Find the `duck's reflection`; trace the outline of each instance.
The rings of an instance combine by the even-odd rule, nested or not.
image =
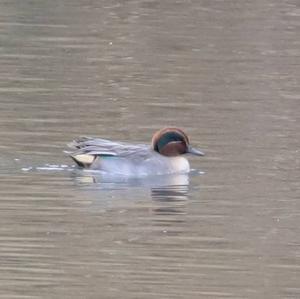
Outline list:
[[[122,198],[127,195],[131,198],[137,198],[148,197],[150,194],[155,203],[160,203],[169,207],[158,208],[156,212],[161,212],[172,213],[172,211],[177,212],[179,203],[187,200],[189,188],[189,176],[186,174],[180,174],[164,176],[158,176],[137,178],[115,177],[105,175],[101,175],[91,172],[83,172],[79,174],[74,173],[74,178],[77,184],[86,187],[91,190],[114,191],[118,193],[122,190]],[[172,205],[173,202],[174,208]]]
[[[189,179],[188,175],[178,175],[170,177],[165,183],[165,185],[160,184],[160,185],[151,187],[151,196],[155,204],[153,211],[154,212],[159,215],[164,215],[185,214],[186,200],[187,202],[189,187]]]
[[[120,178],[96,175],[92,173],[84,172],[75,176],[76,182],[88,192],[89,199],[93,198],[91,207],[93,212],[104,210],[113,215],[118,215],[119,222],[121,217],[125,225],[142,228],[143,227],[147,230],[151,227],[150,232],[156,235],[164,234],[173,236],[183,233],[185,230],[186,217],[188,213],[189,181],[189,175],[185,174],[139,178]],[[133,238],[143,238],[145,237],[135,235]],[[119,214],[122,210],[122,216]]]

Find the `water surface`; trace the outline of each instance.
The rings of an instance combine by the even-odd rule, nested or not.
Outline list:
[[[299,69],[300,43],[299,39],[300,9],[298,1],[287,0],[239,1],[81,1],[77,0],[51,1],[0,1],[0,294],[2,298],[270,298],[300,298],[299,163],[300,133],[299,116],[300,73]],[[206,157],[190,157],[190,163],[196,171],[193,175],[158,179],[112,181],[72,168],[73,162],[63,154],[66,143],[78,136],[91,136],[148,143],[156,129],[173,125],[186,129],[193,145],[206,151]]]

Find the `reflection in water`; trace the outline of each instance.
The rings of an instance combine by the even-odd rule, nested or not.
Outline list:
[[[133,220],[136,216],[136,206],[132,211],[130,205],[140,203],[139,212],[147,215],[143,220],[143,226],[149,226],[149,234],[160,235],[161,233],[174,236],[181,234],[185,231],[185,227],[186,219],[189,188],[189,175],[183,174],[137,178],[119,177],[102,175],[97,172],[93,172],[77,170],[72,173],[73,178],[77,185],[81,186],[84,190],[88,191],[88,198],[93,200],[93,210],[99,210],[103,209],[103,205],[110,206],[114,209],[119,205],[121,205],[120,211],[125,211],[130,214],[133,212]],[[126,200],[120,204],[120,198],[130,199],[130,201]],[[146,236],[136,236],[132,237],[137,240]],[[109,199],[104,203],[103,198]]]
[[[158,207],[155,209],[155,213],[164,215],[177,214],[185,214],[185,206],[188,194],[188,184],[180,184],[176,185],[171,185],[156,187],[151,188],[151,195],[153,199],[157,203]]]
[[[92,171],[94,172],[86,171],[76,170],[72,172],[72,176],[75,182],[80,186],[96,190],[102,189],[103,190],[113,190],[126,189],[130,191],[130,188],[140,188],[149,189],[151,192],[152,198],[161,201],[169,201],[172,199],[178,200],[178,198],[186,198],[189,184],[189,176],[186,174],[178,174],[162,176],[149,176],[136,178],[119,176],[113,176],[101,174],[98,172]]]
[[[76,183],[85,188],[91,191],[102,191],[109,190],[114,192],[114,194],[121,192],[126,193],[132,198],[138,198],[142,196],[150,194],[154,204],[152,211],[156,214],[162,214],[166,215],[171,214],[185,214],[184,210],[188,196],[189,186],[189,176],[186,174],[178,174],[163,176],[155,176],[139,178],[118,177],[112,176],[102,175],[97,172],[81,171],[74,171],[72,175]]]
[[[185,231],[186,215],[188,214],[187,209],[187,201],[188,197],[189,185],[188,176],[186,176],[186,183],[181,177],[182,182],[177,181],[178,184],[172,184],[164,186],[154,187],[151,188],[151,194],[154,204],[152,211],[153,215],[152,220],[152,226],[164,227],[164,232],[169,235],[176,236],[181,235]]]
[[[66,165],[46,164],[44,166],[30,167],[23,167],[22,171],[27,172],[29,171],[47,173],[54,172],[69,172],[74,182],[85,190],[87,190],[92,193],[96,192],[98,198],[99,192],[111,191],[115,194],[121,192],[131,196],[131,198],[138,198],[142,195],[150,195],[151,197],[158,207],[152,209],[158,214],[180,214],[184,213],[184,207],[188,196],[189,186],[189,174],[178,174],[159,176],[148,176],[136,178],[132,177],[118,176],[105,174],[98,171],[93,171],[83,170]],[[135,191],[139,188],[139,192]]]

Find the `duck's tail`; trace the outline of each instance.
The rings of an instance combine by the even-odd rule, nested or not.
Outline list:
[[[70,154],[69,156],[74,160],[79,167],[85,168],[89,168],[94,161],[95,161],[96,157],[96,156],[93,155],[83,154],[74,155]]]
[[[68,147],[72,149],[74,149],[74,151],[64,151],[64,153],[65,153],[74,160],[77,165],[82,168],[89,168],[92,163],[94,162],[97,157],[98,156],[86,153],[85,153],[80,150],[82,141],[88,140],[88,138],[86,137],[82,137],[82,138],[75,140],[67,144]]]

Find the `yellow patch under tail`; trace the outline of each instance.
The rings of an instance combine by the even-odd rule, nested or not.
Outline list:
[[[83,154],[79,154],[77,155],[71,155],[71,157],[80,167],[87,168],[93,163],[96,157],[95,155]]]

